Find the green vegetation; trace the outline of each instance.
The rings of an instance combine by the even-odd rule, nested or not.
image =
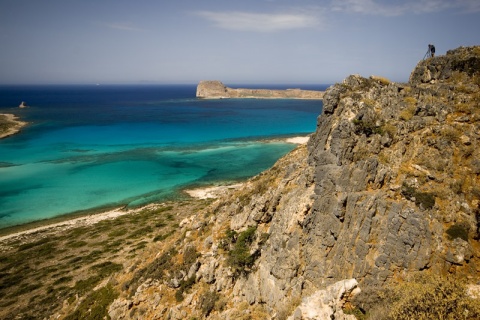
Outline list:
[[[386,123],[381,127],[381,131],[384,133],[386,133],[389,137],[393,139],[396,136],[397,132],[397,127],[392,124],[388,123]]]
[[[382,128],[381,126],[377,126],[374,121],[372,121],[353,119],[353,123],[355,126],[355,133],[359,135],[364,134],[368,137],[372,135],[373,134],[383,134]]]
[[[431,193],[421,192],[416,189],[416,188],[409,186],[408,185],[404,183],[402,187],[402,195],[406,197],[407,199],[416,201],[415,202],[415,203],[419,208],[427,210],[432,208],[435,204],[435,196]]]
[[[82,301],[75,311],[63,319],[67,320],[94,319],[104,319],[106,318],[111,319],[108,315],[108,307],[119,295],[111,285],[107,285],[87,295],[86,299]]]
[[[258,255],[257,253],[250,254],[250,247],[254,240],[255,240],[256,226],[254,227],[250,227],[246,230],[240,233],[229,229],[226,231],[226,235],[221,244],[222,248],[228,252],[227,263],[232,269],[232,270],[236,275],[247,274],[251,269]]]
[[[131,281],[123,285],[123,290],[130,290],[130,294],[134,294],[140,283],[141,279],[145,279],[149,278],[154,279],[162,279],[166,270],[167,270],[173,265],[171,262],[172,257],[178,253],[174,248],[172,248],[165,252],[159,257],[155,259],[152,263],[145,267],[135,273]]]
[[[180,286],[177,290],[175,294],[176,301],[179,302],[183,301],[184,298],[183,295],[186,292],[195,284],[196,280],[195,275],[193,275],[193,276],[185,280],[182,279],[180,282]]]
[[[58,232],[53,235],[46,233],[36,233],[23,238],[4,242],[0,256],[0,318],[11,319],[16,318],[47,318],[61,307],[66,299],[73,305],[78,297],[82,305],[70,318],[94,318],[99,314],[106,314],[99,311],[117,293],[112,293],[111,287],[101,289],[92,294],[92,290],[111,275],[123,269],[123,263],[127,257],[132,258],[131,250],[137,255],[144,248],[156,241],[164,240],[175,233],[178,228],[178,222],[197,207],[196,201],[145,209],[135,214],[125,215],[112,220],[105,220],[87,227],[80,227]],[[181,285],[184,291],[188,290],[191,282],[186,280]],[[188,251],[186,257],[191,260],[197,253]],[[163,265],[166,269],[171,267],[169,257]]]
[[[214,310],[217,302],[220,298],[220,295],[216,292],[212,291],[208,291],[202,296],[200,301],[202,312],[204,316],[204,317],[208,317],[210,313]]]
[[[453,240],[457,238],[459,238],[465,241],[468,241],[468,227],[464,224],[460,223],[456,223],[448,228],[446,231],[447,235],[448,235],[449,239]]]

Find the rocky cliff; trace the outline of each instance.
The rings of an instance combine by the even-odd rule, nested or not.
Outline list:
[[[220,81],[200,81],[197,87],[196,94],[197,98],[210,99],[239,98],[276,99],[322,99],[324,92],[321,91],[294,89],[281,90],[259,89],[249,89],[241,88],[235,89],[227,87]]]
[[[233,191],[183,220],[178,227],[178,232],[158,243],[126,265],[125,270],[109,280],[109,286],[114,286],[120,295],[108,308],[111,319],[356,319],[346,310],[356,310],[357,317],[389,318],[386,312],[371,316],[376,307],[386,304],[379,292],[402,283],[408,283],[412,274],[432,274],[445,279],[464,279],[469,285],[480,281],[480,148],[480,46],[451,50],[445,55],[422,61],[415,68],[408,83],[393,83],[384,78],[353,75],[328,89],[323,100],[323,112],[318,118],[317,129],[306,146],[301,146],[282,158],[269,170],[248,181],[241,189]],[[474,319],[480,316],[461,295],[462,317]],[[449,293],[434,303],[440,305],[457,294]]]

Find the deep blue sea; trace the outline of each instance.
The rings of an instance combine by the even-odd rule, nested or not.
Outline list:
[[[98,86],[0,86],[0,113],[13,113],[30,124],[19,134],[0,140],[0,228],[86,210],[98,210],[116,206],[137,206],[152,202],[182,197],[181,190],[187,187],[236,182],[257,174],[273,165],[273,163],[296,146],[272,138],[307,135],[315,131],[316,121],[322,109],[322,102],[317,100],[270,100],[244,99],[200,100],[195,98],[196,85],[124,85]],[[300,86],[304,89],[324,90],[326,86]],[[297,87],[275,85],[266,87],[274,89]],[[30,107],[23,109],[17,107],[23,100]]]

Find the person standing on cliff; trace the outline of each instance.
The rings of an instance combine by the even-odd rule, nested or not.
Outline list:
[[[433,58],[435,54],[435,46],[433,44],[429,44],[428,46],[428,50],[430,57],[432,57]]]

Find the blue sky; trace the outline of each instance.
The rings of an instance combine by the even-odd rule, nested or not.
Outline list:
[[[424,57],[429,43],[435,44],[438,55],[460,46],[480,45],[480,0],[474,0],[263,0],[131,0],[0,0],[0,84],[168,83],[172,84],[195,83],[203,79],[218,79],[227,84],[254,84],[283,83],[328,84],[340,81],[352,73],[364,76],[380,75],[395,81],[406,81],[415,64]]]

